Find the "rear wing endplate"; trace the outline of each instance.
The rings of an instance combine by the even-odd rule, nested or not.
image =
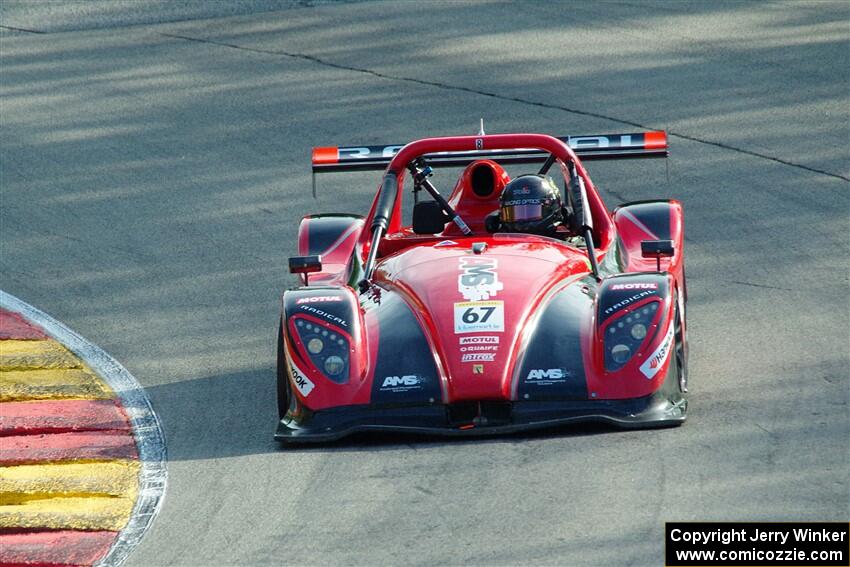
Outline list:
[[[663,130],[639,133],[557,137],[568,144],[581,160],[623,159],[632,158],[662,158],[668,156],[667,137]],[[312,173],[339,171],[383,170],[404,144],[394,144],[377,146],[317,147],[312,150]],[[478,159],[492,159],[502,163],[530,163],[545,162],[549,153],[534,149],[509,149],[505,150],[481,150],[457,152],[439,152],[423,156],[431,167],[465,166]]]

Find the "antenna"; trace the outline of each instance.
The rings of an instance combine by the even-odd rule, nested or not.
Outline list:
[[[483,136],[487,134],[485,134],[484,125],[484,121],[483,117],[481,118],[480,119],[480,127],[479,129],[478,136]]]

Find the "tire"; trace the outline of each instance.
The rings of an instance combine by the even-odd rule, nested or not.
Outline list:
[[[283,419],[289,409],[291,401],[291,387],[286,367],[285,348],[283,340],[283,326],[281,321],[278,331],[277,348],[277,398],[279,419]]]
[[[677,368],[677,380],[680,393],[684,395],[688,390],[687,355],[687,338],[682,323],[682,319],[679,310],[678,301],[675,302],[674,321],[675,361]]]

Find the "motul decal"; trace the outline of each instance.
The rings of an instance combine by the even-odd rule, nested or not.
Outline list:
[[[315,296],[313,297],[305,297],[299,298],[296,302],[296,304],[318,303],[325,302],[340,302],[344,299],[340,296]]]
[[[422,378],[416,375],[405,375],[401,376],[388,376],[384,378],[380,389],[383,391],[404,392],[421,389],[424,382]]]
[[[504,301],[474,301],[472,302],[462,302],[454,304],[454,328],[456,334],[476,332],[504,332]]]
[[[493,362],[495,358],[495,353],[468,353],[462,355],[461,362]]]
[[[658,284],[653,282],[643,283],[636,283],[614,284],[610,286],[611,291],[626,290],[654,290],[658,289]]]
[[[674,326],[671,324],[664,339],[657,349],[654,351],[640,367],[640,371],[644,374],[647,379],[652,379],[663,366],[670,352],[673,343],[674,331]]]
[[[469,301],[479,301],[489,299],[505,288],[499,280],[497,272],[497,260],[493,258],[467,257],[460,257],[459,262],[460,274],[458,278],[458,288],[463,297]]]
[[[489,344],[499,344],[499,336],[472,336],[468,337],[461,337],[459,341],[459,345],[466,345]]]
[[[315,385],[306,377],[305,373],[301,372],[294,364],[290,362],[290,368],[293,381],[294,384],[300,393],[305,397],[309,396]]]

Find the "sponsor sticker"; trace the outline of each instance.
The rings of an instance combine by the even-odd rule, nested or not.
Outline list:
[[[483,374],[484,372],[484,365],[482,364],[474,364],[472,368],[473,370],[473,374]]]
[[[548,385],[565,382],[569,376],[569,374],[565,369],[559,368],[553,368],[551,369],[532,369],[526,378],[526,382],[541,385]]]
[[[460,257],[459,262],[460,275],[458,277],[458,291],[469,301],[476,301],[487,300],[494,296],[500,291],[504,289],[503,283],[499,281],[497,271],[497,259],[485,257]]]
[[[383,379],[380,389],[381,391],[404,392],[421,389],[424,381],[420,376],[414,375],[405,375],[401,376],[388,376]]]
[[[297,299],[296,304],[320,303],[327,302],[340,302],[344,299],[340,296],[315,296],[313,297],[302,297]]]
[[[655,295],[655,292],[651,291],[642,291],[618,302],[608,308],[604,310],[604,315],[609,315],[643,298],[648,296]]]
[[[293,383],[301,394],[305,397],[309,396],[315,385],[306,377],[305,373],[302,372],[290,361],[290,367]]]
[[[490,362],[494,361],[495,353],[467,353],[462,355],[461,362]]]
[[[504,306],[503,301],[477,301],[473,302],[462,302],[454,304],[454,327],[457,334],[487,331],[498,332],[504,332]]]
[[[459,341],[460,345],[482,345],[486,344],[495,345],[499,344],[499,336],[494,335],[492,336],[476,336],[460,337]]]
[[[325,319],[332,323],[339,325],[343,327],[348,327],[347,321],[341,318],[322,310],[317,308],[310,305],[302,305],[300,309]]]
[[[640,367],[640,370],[647,379],[651,379],[657,374],[668,358],[673,343],[674,331],[674,326],[671,324],[665,337],[659,346],[647,359]]]
[[[646,283],[634,282],[636,283],[615,284],[611,285],[610,289],[614,291],[625,290],[658,290],[658,284],[654,282],[650,282]]]
[[[468,346],[460,347],[460,352],[470,352],[493,351],[498,351],[499,346],[495,345],[474,345]]]

